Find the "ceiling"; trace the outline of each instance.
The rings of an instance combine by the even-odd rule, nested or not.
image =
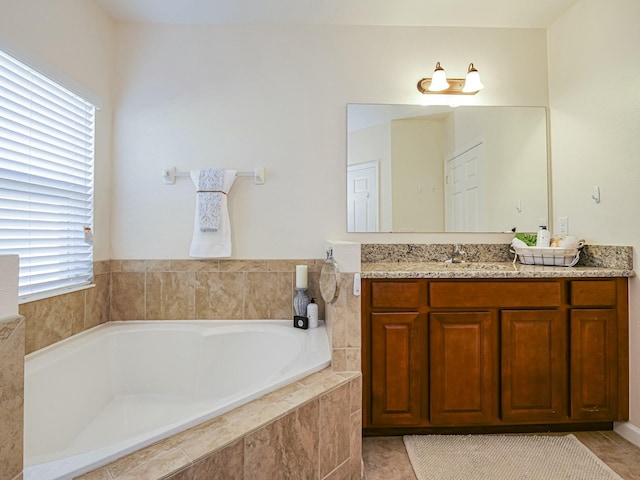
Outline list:
[[[526,28],[546,28],[579,0],[178,0],[95,0],[111,17],[120,22],[190,24],[311,24],[358,25],[444,26]]]

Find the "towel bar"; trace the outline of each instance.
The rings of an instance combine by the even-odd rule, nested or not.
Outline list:
[[[265,174],[264,167],[256,167],[251,171],[241,171],[236,173],[236,177],[253,177],[253,183],[256,185],[261,185],[265,183]],[[176,177],[189,177],[191,173],[182,171],[177,171],[175,167],[170,167],[162,170],[162,176],[165,184],[170,185],[175,184]]]

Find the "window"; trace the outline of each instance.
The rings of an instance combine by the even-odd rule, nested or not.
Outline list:
[[[93,218],[93,174],[95,106],[0,50],[0,254],[18,254],[20,258],[19,293],[21,300],[68,291],[90,283],[93,275],[93,253],[91,233]]]

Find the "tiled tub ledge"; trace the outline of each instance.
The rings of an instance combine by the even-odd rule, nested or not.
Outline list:
[[[325,480],[361,479],[361,395],[362,381],[360,372],[334,372],[328,367],[318,372],[218,417],[124,457],[77,478],[84,480],[246,480],[299,478]]]

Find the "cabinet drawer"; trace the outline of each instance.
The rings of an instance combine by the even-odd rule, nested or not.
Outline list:
[[[611,306],[616,304],[616,283],[612,280],[577,280],[571,282],[571,304],[574,306]]]
[[[557,307],[561,305],[562,301],[561,283],[553,281],[543,282],[475,282],[434,282],[429,285],[430,306],[436,308],[453,308],[457,307],[476,308],[501,307]]]
[[[422,286],[424,282],[414,280],[412,281],[374,281],[371,285],[371,305],[373,309],[417,309],[422,304],[426,305],[425,293],[423,293]]]

